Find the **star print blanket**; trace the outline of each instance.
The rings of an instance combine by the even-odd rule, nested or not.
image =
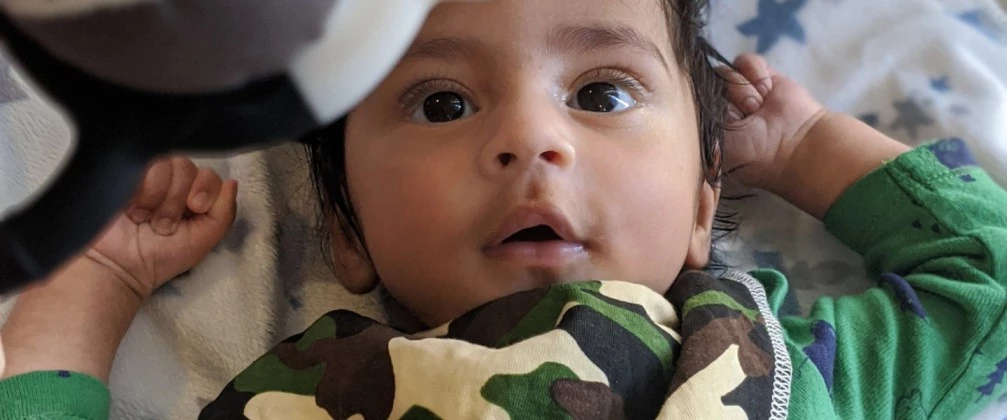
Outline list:
[[[242,182],[238,220],[230,236],[204,263],[159,292],[138,317],[120,349],[112,378],[112,419],[191,419],[239,372],[285,337],[307,328],[312,321],[335,309],[349,309],[380,321],[383,317],[378,296],[350,296],[338,285],[322,257],[309,181],[300,150],[289,146],[229,158],[199,160]],[[1003,185],[1007,185],[1007,26],[1002,9],[991,0],[714,0],[709,32],[715,45],[728,57],[744,51],[759,52],[835,110],[851,113],[902,141],[914,145],[931,138],[961,137],[970,145],[982,165]],[[851,293],[873,284],[863,272],[858,257],[829,236],[815,221],[770,196],[735,203],[744,218],[738,241],[722,245],[739,269],[773,267],[798,280],[793,286],[800,305],[808,305],[817,295]],[[71,131],[59,114],[32,91],[0,53],[0,214],[33,193],[55,169],[71,143]],[[13,300],[0,303],[0,317],[6,317]],[[1001,420],[1006,413],[985,418]]]
[[[727,58],[748,51],[764,54],[770,63],[804,86],[832,109],[851,114],[889,135],[914,147],[933,138],[960,137],[976,152],[979,161],[1001,185],[1007,185],[1007,77],[1007,16],[994,0],[751,0],[732,2],[731,7],[714,7],[710,18],[712,41]],[[856,256],[830,237],[817,221],[772,196],[764,195],[740,204],[743,218],[741,242],[728,248],[741,267],[774,267],[797,279],[818,279],[813,283],[796,285],[798,300],[805,306],[824,292],[838,294],[870,286]],[[810,242],[821,246],[806,246]]]
[[[617,282],[596,282],[562,285],[521,293],[489,303],[436,330],[410,336],[348,311],[335,311],[324,316],[303,333],[284,341],[234,379],[216,400],[203,411],[200,419],[365,419],[562,418],[589,419],[786,418],[785,399],[789,392],[790,361],[786,350],[779,330],[765,300],[740,281],[718,280],[698,271],[681,275],[666,298],[641,285]]]

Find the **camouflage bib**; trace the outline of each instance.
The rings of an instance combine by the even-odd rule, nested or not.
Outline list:
[[[561,285],[520,293],[489,303],[440,328],[411,336],[346,310],[328,313],[304,332],[281,343],[238,376],[202,414],[201,419],[391,419],[561,418],[584,419],[723,418],[785,419],[790,381],[790,363],[776,319],[770,313],[762,287],[751,278],[734,272],[722,281],[696,271],[682,274],[665,298],[641,285],[619,282],[590,282]]]

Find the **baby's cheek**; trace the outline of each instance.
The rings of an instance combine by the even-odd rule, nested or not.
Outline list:
[[[647,200],[634,206],[636,210],[625,219],[629,221],[619,241],[624,244],[619,250],[625,260],[633,265],[632,270],[636,276],[625,280],[647,285],[662,294],[681,270],[684,265],[689,246],[693,224],[691,207],[680,206],[687,201],[660,198]]]
[[[602,201],[599,208],[604,208],[608,241],[606,247],[611,254],[611,260],[623,280],[646,285],[659,292],[665,292],[684,265],[695,223],[696,209],[696,188],[690,188],[687,184],[693,182],[685,177],[676,178],[664,175],[661,170],[649,171],[642,164],[635,173],[625,173],[613,174],[611,179],[616,181],[602,189],[609,193],[595,198]]]
[[[385,288],[399,301],[425,322],[436,322],[446,315],[463,311],[470,305],[467,301],[479,296],[468,296],[476,293],[466,281],[473,281],[482,274],[468,265],[474,253],[478,251],[478,243],[469,220],[472,204],[457,200],[458,193],[450,184],[437,188],[427,188],[428,184],[415,180],[403,181],[394,198],[387,197],[363,216],[365,233],[375,269]]]

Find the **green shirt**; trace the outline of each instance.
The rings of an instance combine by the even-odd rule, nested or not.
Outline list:
[[[823,221],[830,232],[862,257],[869,273],[879,278],[879,285],[858,296],[824,297],[815,303],[808,318],[782,317],[794,366],[790,412],[793,417],[822,419],[923,418],[947,419],[971,417],[1007,394],[1007,323],[1004,318],[1007,307],[1007,195],[976,165],[963,141],[951,139],[924,146],[902,156],[851,187],[831,209]],[[786,290],[786,280],[776,273],[756,272],[779,310]],[[807,355],[824,352],[834,354],[832,366],[816,366]],[[817,346],[815,342],[835,342],[835,346]]]
[[[834,205],[824,220],[829,231],[863,257],[870,273],[879,279],[879,285],[861,295],[819,299],[808,317],[780,317],[792,369],[788,407],[790,417],[823,419],[888,418],[967,418],[1007,395],[1007,323],[1003,322],[1007,299],[1007,194],[976,166],[962,140],[951,139],[921,147],[881,167],[850,188]],[[100,382],[87,376],[65,372],[35,372],[0,382],[0,419],[103,419],[108,417],[109,390]],[[751,273],[765,288],[771,310],[779,314],[787,291],[787,280],[778,271],[760,270]]]

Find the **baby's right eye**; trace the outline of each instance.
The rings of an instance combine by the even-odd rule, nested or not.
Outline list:
[[[445,124],[466,118],[479,111],[469,98],[473,97],[462,84],[453,80],[441,78],[427,80],[412,86],[399,98],[404,117],[415,123],[431,125]]]
[[[474,107],[460,94],[448,91],[442,91],[427,96],[416,108],[411,118],[415,121],[432,124],[442,124],[466,118],[474,112]]]

